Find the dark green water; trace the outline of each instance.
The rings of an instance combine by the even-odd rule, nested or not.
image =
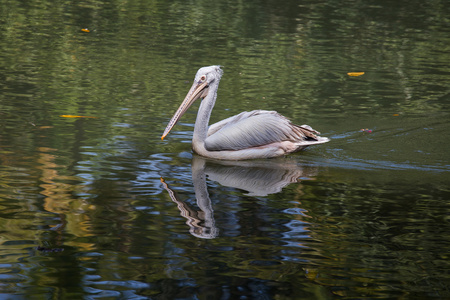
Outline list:
[[[20,2],[0,0],[0,299],[369,299],[378,298],[409,299],[450,298],[450,157],[449,153],[450,95],[450,7],[446,1],[280,1],[36,1]],[[276,110],[299,124],[309,124],[332,141],[284,158],[233,163],[204,160],[191,154],[190,143],[198,105],[194,105],[164,141],[159,140],[166,125],[190,87],[198,67],[220,63],[225,71],[212,118],[214,122],[246,110],[261,109]],[[366,72],[361,76],[348,76],[347,72]],[[92,117],[75,119],[66,115]]]

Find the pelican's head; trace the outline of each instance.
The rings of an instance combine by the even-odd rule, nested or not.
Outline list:
[[[204,98],[208,95],[210,85],[218,84],[223,73],[223,71],[220,66],[216,65],[212,65],[214,66],[203,67],[198,70],[196,75],[192,86],[182,103],[172,118],[169,122],[161,138],[162,141],[166,135],[167,135],[182,116],[188,109],[197,99]]]
[[[221,76],[223,75],[223,71],[219,65],[214,65],[212,66],[204,67],[200,68],[197,72],[194,80],[194,84],[201,81],[206,79],[208,83],[208,85],[212,83],[216,80],[220,80]]]

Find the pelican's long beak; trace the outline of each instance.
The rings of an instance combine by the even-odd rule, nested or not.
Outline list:
[[[183,115],[196,100],[200,98],[204,98],[208,92],[208,82],[206,81],[204,82],[194,82],[194,83],[185,98],[180,106],[172,118],[169,122],[162,136],[160,137],[162,141]]]

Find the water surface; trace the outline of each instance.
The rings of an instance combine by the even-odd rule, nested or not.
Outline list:
[[[274,1],[235,2],[231,1],[59,2],[38,0],[25,3],[1,2],[0,51],[0,296],[6,299],[219,299],[450,298],[449,256],[450,244],[450,166],[448,150],[450,59],[449,7],[445,1],[366,1],[286,1],[281,5]],[[332,141],[287,157],[234,163],[205,160],[192,154],[190,143],[198,105],[194,105],[164,141],[159,140],[166,125],[190,87],[198,67],[220,63],[225,69],[211,121],[217,121],[246,110],[261,109],[276,110],[299,124],[309,124]],[[360,76],[349,76],[348,72],[365,72]]]

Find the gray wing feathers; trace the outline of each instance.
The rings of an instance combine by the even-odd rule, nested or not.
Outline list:
[[[286,118],[274,111],[269,111],[255,110],[257,111],[245,112],[217,123],[210,126],[205,144],[205,148],[210,151],[231,150],[237,150],[266,145],[272,143],[284,141],[288,141],[297,142],[307,140],[317,140],[316,132],[306,125],[299,126],[292,123]]]
[[[269,111],[255,110],[249,112],[245,111],[237,115],[228,118],[218,122],[209,126],[208,132],[208,136],[209,136],[226,126],[230,126],[237,123],[238,122],[243,119],[248,118],[252,116],[261,112],[267,112]]]

